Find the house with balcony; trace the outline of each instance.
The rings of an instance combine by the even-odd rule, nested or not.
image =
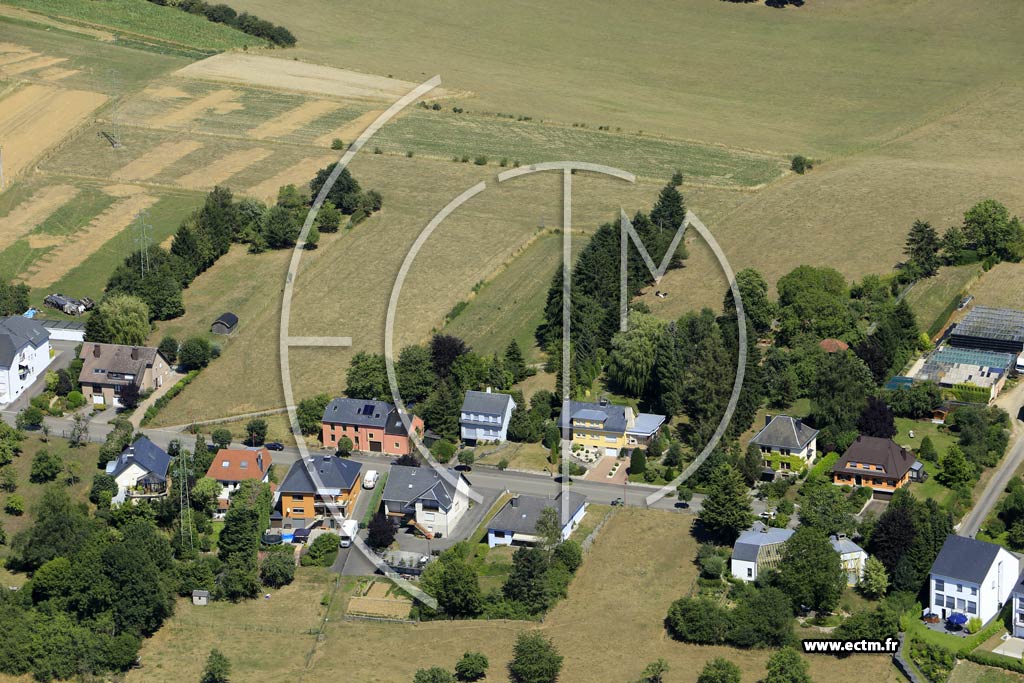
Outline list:
[[[118,487],[118,492],[112,499],[112,503],[119,504],[131,499],[158,498],[168,494],[168,470],[170,463],[170,455],[144,435],[131,444],[116,459],[106,463],[105,473],[113,477]]]
[[[361,488],[360,464],[352,460],[331,455],[319,455],[298,460],[292,464],[275,494],[275,508],[279,511],[281,525],[286,528],[305,528],[320,520],[326,528],[339,528],[342,521],[351,517]]]
[[[383,401],[345,398],[335,398],[326,406],[322,419],[322,441],[325,447],[336,448],[341,437],[347,437],[351,440],[354,450],[399,456],[411,453],[414,444],[408,432],[402,415],[394,405]],[[407,415],[412,431],[422,435],[424,428],[422,419],[415,415]]]
[[[578,451],[585,456],[618,456],[622,448],[646,447],[661,428],[666,419],[663,415],[637,413],[629,406],[611,404],[607,399],[602,398],[599,402],[584,402],[570,401],[567,409],[560,417],[560,427],[564,439],[570,440],[574,451]]]
[[[968,619],[978,617],[984,624],[996,617],[1019,584],[1020,564],[1017,557],[998,545],[956,535],[949,535],[931,567],[928,589],[929,598],[926,613],[940,617],[943,621],[957,613],[965,615]],[[1020,618],[1015,610],[1014,619],[1015,632]]]
[[[19,316],[0,318],[0,406],[13,402],[43,374],[51,359],[50,335],[47,329],[37,321]]]
[[[517,407],[511,396],[507,394],[495,393],[489,388],[485,391],[467,391],[460,412],[460,434],[463,442],[472,443],[505,441],[512,413]]]
[[[498,545],[534,545],[540,541],[536,528],[542,512],[547,508],[553,508],[559,518],[562,541],[566,540],[577,527],[586,513],[588,502],[584,495],[566,490],[552,498],[524,495],[519,495],[509,500],[489,522],[487,536],[488,546],[492,548]]]
[[[833,483],[837,485],[864,486],[872,488],[874,498],[888,498],[897,489],[907,485],[917,475],[914,466],[917,461],[912,453],[898,445],[890,439],[860,435],[843,454],[832,470]]]
[[[265,483],[269,482],[272,459],[267,448],[257,449],[219,449],[206,473],[206,477],[216,480],[222,487],[218,497],[215,518],[223,518],[230,503],[230,496],[238,488],[242,481],[253,479]]]
[[[83,344],[79,356],[84,361],[79,377],[80,389],[89,405],[121,407],[121,394],[128,385],[134,385],[140,394],[160,388],[172,378],[172,370],[169,362],[157,348],[88,342]]]
[[[761,451],[763,466],[777,473],[796,474],[812,465],[817,455],[816,442],[818,431],[805,424],[802,419],[781,415],[766,415],[765,424],[759,432],[749,441]]]
[[[415,467],[392,465],[381,497],[385,513],[392,518],[408,522],[428,538],[450,538],[463,516],[469,508],[469,483],[462,474],[453,470],[446,470],[447,477],[432,467]]]

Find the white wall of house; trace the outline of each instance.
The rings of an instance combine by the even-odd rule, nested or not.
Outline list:
[[[758,573],[757,563],[753,561],[744,561],[732,559],[730,568],[733,576],[744,581],[752,581],[756,580]]]
[[[536,535],[518,533],[514,534],[506,530],[494,529],[488,529],[488,534],[487,538],[489,547],[493,548],[499,545],[512,545],[513,542],[523,544],[535,544],[540,540]],[[573,516],[562,528],[561,533],[561,537],[563,541],[568,539],[572,532],[578,527],[580,522],[585,515],[587,507],[589,503],[585,502]]]
[[[844,572],[847,576],[847,585],[851,586],[855,586],[863,576],[865,564],[867,560],[868,556],[866,552],[862,550],[861,551],[852,553],[843,553],[839,555]]]
[[[0,404],[10,403],[16,399],[30,386],[36,381],[50,363],[50,346],[49,341],[45,341],[37,349],[28,344],[18,352],[11,367],[0,367]]]
[[[1013,612],[1012,625],[1013,629],[1012,636],[1018,638],[1024,638],[1024,601],[1019,594],[1013,594]]]
[[[969,617],[978,616],[985,624],[996,616],[1004,603],[1008,600],[1019,573],[1019,564],[1017,559],[1007,551],[1001,549],[981,584],[966,582],[955,578],[932,574],[929,578],[929,607],[932,613],[944,619],[954,612],[964,613]],[[939,596],[943,604],[939,604]]]
[[[507,437],[507,432],[512,412],[515,408],[514,402],[510,400],[503,415],[466,412],[460,412],[460,435],[463,440],[486,441],[505,441]],[[468,420],[491,423],[488,427],[463,424]]]

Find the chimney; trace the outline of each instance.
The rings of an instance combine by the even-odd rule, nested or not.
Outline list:
[[[257,464],[260,471],[262,472],[264,471],[263,462],[263,457],[262,452],[258,452],[257,455]]]
[[[518,495],[517,497],[513,497],[510,501],[510,503],[511,507],[516,508],[519,506]]]
[[[130,356],[132,360],[138,360],[139,356],[139,352],[138,347],[132,347],[131,351]]]
[[[772,420],[774,416],[770,414],[766,414],[765,417],[765,426],[768,426]]]
[[[794,419],[795,427],[798,431],[802,426],[802,418],[796,418]]]
[[[609,401],[607,397],[607,396],[602,395],[599,400],[599,405],[603,407],[605,407],[609,405]]]
[[[98,359],[101,355],[101,348],[99,344],[95,344],[94,347],[93,352],[93,356]]]

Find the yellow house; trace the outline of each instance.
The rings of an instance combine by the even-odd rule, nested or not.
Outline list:
[[[359,474],[362,465],[354,461],[333,456],[315,456],[294,462],[278,489],[278,508],[285,527],[295,526],[304,527],[320,518],[327,527],[337,526],[343,518],[350,518],[361,489]]]
[[[581,446],[584,452],[601,456],[617,456],[621,449],[648,445],[665,421],[665,416],[645,413],[636,414],[631,407],[611,404],[605,398],[596,403],[570,401],[567,415],[562,415],[560,426],[563,432],[563,438],[570,440],[575,451]]]

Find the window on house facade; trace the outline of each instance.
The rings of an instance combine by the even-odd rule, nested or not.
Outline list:
[[[973,585],[970,589],[971,594],[972,596],[976,596],[978,592],[978,591],[977,587],[973,587]]]
[[[966,609],[966,601],[963,599],[957,599],[957,609],[961,610],[962,611]]]
[[[954,609],[955,607],[955,598],[952,596],[948,596],[947,594],[946,599],[946,607],[950,609]]]
[[[967,601],[967,609],[966,611],[970,614],[977,614],[977,603],[973,601]]]
[[[292,514],[295,515],[299,515],[304,514],[304,508],[302,507],[293,507],[292,510]]]
[[[936,594],[935,597],[934,604],[939,607],[942,607],[944,604],[944,595],[940,594]]]
[[[748,578],[752,578],[753,570],[752,568],[747,568],[747,576]]]
[[[944,591],[945,587],[944,582],[944,580],[940,579],[935,579],[935,589],[937,592],[940,591]]]
[[[963,584],[959,583],[957,585],[957,592],[963,592]]]

